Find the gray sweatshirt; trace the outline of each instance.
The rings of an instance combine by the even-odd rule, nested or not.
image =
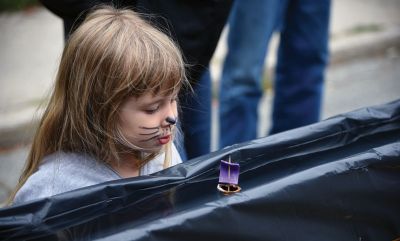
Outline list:
[[[71,153],[57,152],[45,157],[38,170],[31,175],[26,182],[17,193],[12,204],[18,204],[29,201],[54,195],[76,189],[104,182],[123,178],[108,165],[98,161],[86,155]],[[162,170],[165,155],[161,154],[141,168],[140,175],[147,175]],[[182,162],[181,157],[173,144],[171,165],[175,165]]]

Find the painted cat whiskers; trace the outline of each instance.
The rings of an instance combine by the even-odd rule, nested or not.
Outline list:
[[[150,138],[147,138],[143,140],[139,140],[139,142],[145,142],[157,139],[164,136],[171,135],[172,133],[172,125],[168,125],[168,127],[164,128],[160,126],[158,127],[139,127],[142,129],[147,130],[151,130],[154,132],[148,133],[140,133],[141,136],[150,136]]]
[[[177,119],[176,117],[171,117],[169,116],[164,120],[169,124],[165,127],[160,126],[156,127],[146,127],[140,126],[141,129],[146,130],[153,131],[149,133],[140,133],[141,136],[152,136],[149,138],[147,138],[143,140],[138,141],[141,142],[145,142],[153,140],[160,138],[167,137],[171,135],[172,135],[172,128],[176,125]]]

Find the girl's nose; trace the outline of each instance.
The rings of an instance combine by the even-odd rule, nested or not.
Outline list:
[[[170,102],[168,106],[167,112],[165,113],[166,119],[165,117],[165,122],[169,125],[176,125],[177,121],[177,111],[176,102]]]
[[[176,117],[172,117],[168,116],[166,119],[166,122],[171,125],[175,125],[177,121]]]

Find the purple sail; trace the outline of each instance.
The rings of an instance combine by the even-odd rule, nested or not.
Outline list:
[[[238,184],[239,174],[240,167],[238,163],[231,163],[221,160],[220,166],[220,170],[219,183],[232,184]]]

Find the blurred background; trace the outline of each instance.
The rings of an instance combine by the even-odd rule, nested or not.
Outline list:
[[[0,206],[6,199],[18,179],[28,153],[31,138],[46,102],[54,80],[63,45],[63,32],[62,21],[43,7],[36,0],[0,0]],[[322,119],[364,107],[381,104],[400,98],[400,0],[332,0],[332,7],[330,33],[330,42],[331,60],[326,73],[324,102]],[[274,67],[278,36],[274,36],[266,62],[264,78],[265,93],[259,111],[261,118],[259,129],[259,136],[265,136],[270,125],[271,102],[273,95],[272,71]],[[226,31],[224,31],[216,52],[212,60],[211,69],[214,82],[214,93],[218,86],[218,80],[226,50]],[[214,94],[213,109],[212,150],[216,150],[217,129],[216,113],[218,109],[218,96]]]

